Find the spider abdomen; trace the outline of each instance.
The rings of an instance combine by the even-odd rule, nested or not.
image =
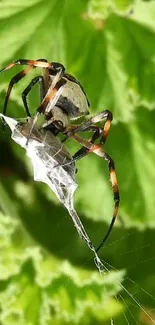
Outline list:
[[[79,84],[66,78],[67,81],[63,89],[62,95],[60,97],[57,103],[57,107],[58,106],[68,115],[70,119],[75,119],[83,115],[85,115],[89,114],[89,104],[86,96],[83,90]]]
[[[57,103],[57,107],[59,107],[63,112],[64,113],[70,118],[68,119],[75,119],[82,115],[82,112],[81,114],[79,106],[76,106],[74,102],[75,101],[70,100],[69,98],[62,95],[61,95]],[[86,114],[85,112],[84,116]]]

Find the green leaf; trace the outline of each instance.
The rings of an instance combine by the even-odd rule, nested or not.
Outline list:
[[[12,201],[4,187],[0,183],[0,205],[2,210],[3,208],[3,211],[7,214],[14,216],[12,217],[17,217],[18,215],[17,209],[15,207]]]
[[[23,232],[20,242],[18,237],[20,224],[9,217],[0,215],[0,233],[4,233],[0,243],[1,258],[0,281],[0,302],[1,312],[0,319],[3,324],[14,324],[17,322],[24,324],[48,324],[53,319],[62,323],[62,321],[80,324],[82,319],[85,323],[85,315],[88,319],[92,314],[96,319],[100,318],[101,320],[109,318],[109,313],[105,315],[102,311],[104,305],[109,304],[109,298],[113,305],[113,316],[121,311],[121,305],[113,300],[112,296],[120,291],[119,283],[123,278],[124,272],[113,272],[101,275],[96,271],[90,271],[74,267],[66,260],[62,261],[46,254],[44,251],[32,244],[24,246],[23,238],[27,239]],[[4,286],[2,281],[7,280]]]
[[[92,3],[98,5],[99,1],[93,1],[89,3],[87,17],[93,21],[99,19],[103,22],[99,29],[100,31],[96,30],[96,38],[94,44],[94,48],[100,56],[100,68],[97,72],[95,79],[98,79],[97,75],[100,76],[99,70],[103,72],[102,85],[101,90],[97,92],[100,96],[96,100],[98,111],[106,107],[111,108],[118,120],[122,121],[122,119],[127,121],[132,117],[133,109],[143,103],[148,107],[154,107],[155,102],[154,91],[154,55],[155,51],[154,42],[154,22],[153,18],[155,14],[155,6],[153,1],[146,3],[140,0],[129,3],[133,12],[129,15],[125,13],[119,14],[114,8],[114,13],[111,12],[107,18],[102,10],[102,6],[97,6],[94,16],[89,14],[90,10],[92,13]],[[102,45],[99,50],[97,46],[99,41]],[[94,51],[95,58],[98,54]],[[96,62],[92,65],[96,68]],[[93,107],[96,107],[95,103],[93,101]],[[100,32],[100,37],[97,36]],[[121,1],[122,4],[126,2]]]

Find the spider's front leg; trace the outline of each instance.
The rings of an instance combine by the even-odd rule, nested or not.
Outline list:
[[[38,118],[40,114],[45,114],[45,112],[50,113],[51,119],[51,123],[52,121],[52,110],[62,93],[63,91],[63,89],[66,83],[66,81],[63,77],[56,83],[55,87],[49,89],[41,104],[38,108],[34,117],[27,139],[27,145],[34,127],[37,122]]]
[[[16,74],[11,80],[8,87],[5,99],[3,111],[3,114],[6,115],[8,102],[11,94],[12,89],[16,83],[17,83],[22,79],[30,72],[35,68],[38,66],[43,68],[44,66],[44,69],[46,64],[46,68],[52,67],[50,66],[52,65],[48,63],[47,60],[43,59],[37,60],[30,60],[20,59],[13,62],[2,69],[1,68],[0,73],[10,69],[11,68],[17,65],[27,65],[29,66],[25,69]],[[28,106],[25,106],[26,111],[28,116],[30,116],[30,112],[29,111]]]
[[[21,71],[12,78],[9,84],[5,98],[5,100],[3,110],[3,114],[6,115],[8,103],[11,93],[12,89],[14,86],[16,84],[30,72],[32,71],[33,67],[29,67]],[[27,109],[26,108],[27,115],[30,116],[29,110]]]
[[[45,74],[47,70],[48,71],[55,71],[55,76],[53,81],[55,82],[53,86],[54,87],[60,78],[63,74],[65,70],[64,66],[62,64],[54,62],[52,63],[49,62],[45,59],[32,60],[22,59],[18,59],[0,70],[0,73],[10,69],[15,66],[18,65],[27,65],[28,67],[15,75],[11,80],[8,87],[7,93],[5,99],[3,111],[3,114],[6,115],[7,107],[10,96],[13,86],[17,83],[36,67],[40,67],[40,68],[44,69]],[[24,101],[24,105],[27,113],[30,117],[30,113],[28,107]],[[33,86],[35,78],[34,78],[31,85]]]
[[[33,67],[47,68],[50,69],[52,68],[52,63],[47,62],[47,60],[45,59],[32,60],[24,59],[19,59],[15,61],[14,61],[10,64],[9,64],[0,70],[0,73],[10,69],[15,66],[18,65],[27,65]]]
[[[24,106],[28,116],[31,116],[28,105],[27,101],[27,97],[32,88],[36,85],[35,84],[39,82],[40,97],[40,101],[42,101],[45,95],[45,87],[44,80],[43,76],[37,76],[33,78],[27,87],[26,87],[22,93],[22,98]]]

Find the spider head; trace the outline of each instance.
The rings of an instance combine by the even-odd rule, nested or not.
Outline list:
[[[51,66],[52,66],[50,70],[49,68],[49,73],[54,76],[58,74],[63,75],[65,71],[65,68],[61,63],[53,62],[52,61]]]

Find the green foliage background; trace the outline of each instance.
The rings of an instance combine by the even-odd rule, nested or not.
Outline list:
[[[95,267],[92,254],[80,239],[66,210],[62,207],[46,185],[34,182],[30,163],[23,150],[10,140],[10,133],[0,134],[0,209],[0,325],[20,325],[110,324],[110,318],[114,319],[114,325],[127,324],[126,316],[131,324],[154,324],[126,293],[118,283],[122,283],[137,300],[148,310],[152,309],[152,318],[155,301],[154,249],[155,207],[155,130],[154,126],[155,120],[155,1],[129,0],[49,0],[1,0],[0,5],[0,63],[1,67],[19,58],[37,59],[42,58],[63,63],[67,71],[77,77],[84,87],[90,101],[92,114],[108,108],[113,112],[114,120],[105,149],[115,160],[121,196],[121,203],[118,220],[111,236],[101,253],[101,257],[106,262],[105,266],[113,271],[99,275]],[[94,244],[98,245],[106,230],[111,219],[113,202],[106,163],[93,154],[77,163],[78,169],[77,179],[79,184],[75,197],[76,208]],[[8,115],[16,117],[25,116],[20,94],[33,75],[33,73],[19,83],[12,92]],[[5,93],[10,79],[21,67],[17,67],[0,75],[0,106],[2,112]],[[31,112],[35,112],[39,101],[37,86],[29,98]],[[77,147],[71,143],[70,148],[74,153]],[[126,278],[125,269],[127,274],[133,281]],[[113,297],[118,293],[118,298]]]

